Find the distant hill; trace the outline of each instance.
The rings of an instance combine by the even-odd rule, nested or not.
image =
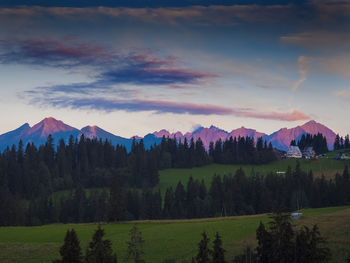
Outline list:
[[[49,117],[36,124],[32,127],[27,123],[12,131],[0,135],[0,150],[2,151],[8,146],[17,145],[21,139],[24,144],[31,143],[38,145],[44,144],[49,134],[51,134],[56,145],[61,138],[67,142],[71,135],[75,138],[80,137],[83,133],[86,138],[95,138],[109,141],[115,145],[119,144],[125,146],[129,152],[134,138],[138,141],[144,139],[144,144],[147,149],[153,145],[161,142],[162,137],[176,138],[182,141],[186,138],[189,142],[193,138],[196,142],[200,137],[205,147],[208,149],[210,142],[215,142],[220,139],[223,141],[231,137],[252,137],[255,141],[260,137],[267,141],[272,143],[273,147],[282,150],[287,150],[292,140],[298,141],[302,135],[307,133],[314,134],[321,133],[327,138],[328,148],[333,150],[333,145],[336,135],[332,130],[325,126],[314,121],[310,121],[301,126],[289,129],[283,128],[269,135],[255,130],[243,127],[235,129],[230,132],[226,131],[214,126],[210,126],[209,128],[201,127],[192,132],[188,132],[184,134],[180,132],[171,133],[164,129],[148,134],[143,137],[135,136],[131,138],[127,138],[121,137],[106,131],[96,126],[87,126],[79,130],[51,117]]]

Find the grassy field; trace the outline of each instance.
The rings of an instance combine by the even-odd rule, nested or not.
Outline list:
[[[202,167],[187,169],[168,169],[160,171],[160,181],[159,186],[163,194],[167,187],[173,186],[174,189],[180,180],[185,186],[190,176],[197,180],[204,180],[208,187],[214,174],[222,175],[227,174],[234,174],[238,168],[242,168],[248,176],[253,171],[264,175],[270,172],[286,171],[289,165],[294,169],[297,161],[296,159],[286,159],[263,165],[227,165],[213,164]],[[350,161],[340,161],[333,158],[324,158],[316,160],[311,160],[301,159],[299,160],[301,167],[304,171],[308,171],[312,170],[315,176],[325,175],[327,179],[333,177],[337,172],[342,173],[345,165],[350,165]]]
[[[255,231],[260,221],[268,221],[267,215],[257,215],[251,216],[190,220],[148,221],[132,222],[116,224],[103,224],[106,233],[106,237],[112,240],[114,248],[117,252],[120,262],[124,262],[128,232],[135,223],[142,232],[145,241],[144,252],[144,257],[147,263],[160,263],[165,259],[176,259],[179,263],[192,257],[196,252],[201,233],[206,230],[212,240],[216,230],[222,235],[228,259],[232,258],[236,253],[240,252],[245,245],[255,245]],[[64,235],[67,229],[74,228],[78,234],[84,252],[97,224],[55,224],[37,227],[0,227],[0,262],[19,262],[32,263],[49,262],[58,257],[58,251],[63,242]],[[309,209],[304,211],[304,217],[295,221],[298,225],[310,225],[316,223],[320,226],[321,232],[328,238],[334,257],[333,262],[344,262],[345,257],[350,250],[350,207],[331,207],[333,208]]]
[[[209,187],[213,176],[216,174],[218,175],[233,174],[240,168],[244,170],[247,176],[253,172],[265,175],[270,172],[286,171],[289,165],[293,169],[295,168],[297,161],[296,159],[286,159],[263,165],[229,165],[213,164],[201,167],[185,169],[167,169],[158,171],[160,175],[159,184],[155,189],[160,189],[163,197],[168,187],[173,187],[174,190],[180,180],[186,187],[188,180],[191,176],[196,180],[204,180],[208,188]],[[302,170],[307,171],[313,170],[314,176],[321,176],[323,175],[327,178],[333,178],[336,173],[342,173],[346,164],[350,167],[350,161],[341,161],[334,159],[338,151],[332,151],[327,154],[325,158],[313,160],[298,159]],[[54,200],[58,200],[63,196],[70,196],[68,195],[74,192],[65,190],[63,191],[55,192],[53,195]],[[87,197],[94,191],[102,192],[104,188],[88,188],[90,189],[85,189]],[[105,189],[108,193],[110,189]]]

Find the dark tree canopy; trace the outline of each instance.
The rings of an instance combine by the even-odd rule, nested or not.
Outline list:
[[[55,263],[83,263],[83,256],[81,250],[80,243],[76,233],[74,229],[67,231],[64,241],[64,243],[60,249],[60,251],[61,259],[52,261]]]

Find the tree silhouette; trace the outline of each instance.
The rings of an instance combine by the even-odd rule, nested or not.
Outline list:
[[[53,263],[81,263],[83,262],[83,258],[79,241],[76,233],[74,229],[70,231],[68,230],[65,237],[64,242],[64,243],[60,249],[61,260],[54,260]]]
[[[144,241],[141,233],[138,229],[136,225],[134,225],[130,231],[130,233],[129,231],[130,239],[127,243],[127,260],[130,260],[135,263],[143,263],[145,262],[142,258],[143,253],[144,255],[143,248]]]
[[[113,253],[112,244],[110,240],[103,240],[104,232],[104,231],[99,225],[98,228],[95,232],[92,238],[92,241],[90,242],[86,252],[85,261],[87,263],[117,263],[117,257],[115,253]]]

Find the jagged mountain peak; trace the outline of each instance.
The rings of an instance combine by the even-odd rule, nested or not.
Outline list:
[[[162,130],[154,132],[153,135],[156,137],[160,138],[164,136],[167,137],[171,137],[171,133],[167,130],[166,129],[162,129]]]
[[[35,134],[38,136],[43,138],[56,133],[65,132],[77,131],[77,129],[70,126],[64,123],[60,120],[56,120],[56,119],[52,117],[48,117],[33,126],[28,132],[28,134]]]
[[[322,133],[327,138],[328,148],[332,149],[336,134],[331,129],[313,120],[302,125],[291,128],[283,128],[269,135],[259,132],[254,129],[250,129],[243,126],[237,129],[232,130],[230,133],[213,125],[208,128],[200,126],[196,128],[193,132],[188,132],[184,134],[180,132],[172,133],[165,129],[162,129],[144,137],[145,146],[149,147],[155,144],[160,143],[163,136],[171,138],[176,138],[183,141],[186,137],[187,140],[201,138],[206,148],[209,147],[210,142],[215,142],[221,139],[223,141],[231,137],[251,137],[256,141],[258,137],[263,137],[267,141],[272,143],[274,147],[284,150],[288,148],[291,140],[299,140],[303,134],[309,133],[312,134]],[[27,122],[15,130],[6,133],[0,136],[0,150],[17,143],[21,140],[25,143],[29,142],[33,142],[38,145],[43,144],[46,140],[48,135],[52,135],[56,144],[61,139],[68,140],[71,135],[77,139],[82,134],[88,138],[98,138],[104,140],[109,140],[114,144],[125,145],[129,150],[133,139],[123,138],[108,132],[97,126],[87,126],[79,130],[68,125],[52,117],[48,117],[31,127]],[[135,136],[138,141],[143,137]]]

